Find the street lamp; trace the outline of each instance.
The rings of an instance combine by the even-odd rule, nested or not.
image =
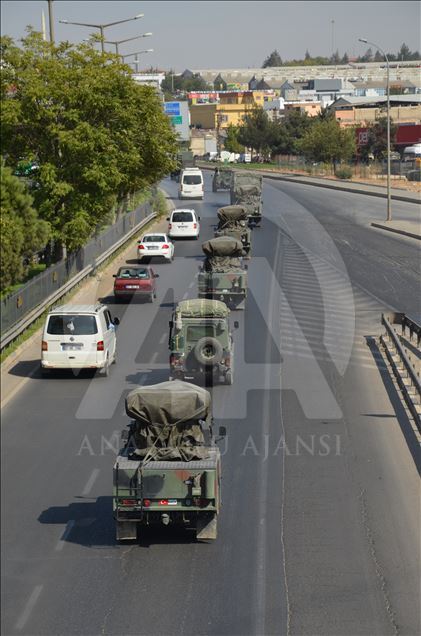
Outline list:
[[[121,56],[122,58],[123,64],[125,59],[126,58],[132,56],[136,56],[135,61],[130,63],[131,64],[136,64],[136,74],[138,71],[138,63],[139,61],[137,57],[140,54],[152,52],[154,52],[154,49],[145,49],[147,50],[143,50],[136,52],[135,52]]]
[[[389,61],[387,56],[385,52],[376,44],[367,40],[366,38],[357,38],[361,42],[376,47],[381,53],[384,57],[386,61],[387,71],[387,84],[386,88],[387,92],[387,217],[386,221],[392,221],[391,212],[391,204],[390,181],[390,174],[391,170],[390,159],[390,97],[389,74]]]
[[[125,39],[118,41],[105,41],[106,44],[112,44],[115,46],[116,50],[116,55],[120,54],[119,53],[119,49],[118,48],[120,44],[135,40],[141,38],[151,36],[153,35],[152,32],[148,32],[137,36]]]
[[[73,22],[66,20],[59,20],[60,23],[88,27],[95,28],[100,30],[101,38],[101,48],[103,53],[105,52],[104,45],[104,29],[112,26],[130,21],[136,20],[144,16],[144,14],[139,14],[131,18],[117,21],[105,24],[97,24],[83,23]]]

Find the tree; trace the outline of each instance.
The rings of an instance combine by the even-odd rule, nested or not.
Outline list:
[[[332,55],[330,59],[330,63],[333,65],[337,65],[340,63],[340,59],[339,52],[337,49],[336,52],[333,54]]]
[[[1,79],[1,95],[2,153],[7,156],[7,164],[13,167],[22,159],[35,159],[39,166],[32,195],[40,217],[51,223],[54,239],[64,242],[70,250],[76,250],[109,220],[111,207],[118,204],[122,210],[129,194],[156,182],[171,170],[177,146],[176,136],[153,88],[136,84],[127,66],[114,54],[103,54],[88,44],[75,45],[65,42],[55,46],[42,40],[41,33],[30,32],[23,42],[23,49],[16,47],[10,38],[2,38],[2,58],[4,69]]]
[[[316,120],[297,144],[298,148],[309,161],[328,162],[332,163],[335,168],[337,162],[350,160],[355,153],[356,146],[355,141],[355,132],[351,129],[342,129],[336,119]]]
[[[262,67],[262,68],[283,66],[282,65],[282,60],[277,50],[274,50],[264,61]]]
[[[239,143],[238,138],[238,130],[239,130],[238,126],[234,126],[233,124],[229,124],[226,130],[226,137],[224,143],[224,148],[228,151],[234,153],[243,153],[245,149],[244,150],[244,146]]]
[[[340,62],[343,65],[347,65],[349,62],[349,58],[346,52],[345,52]]]
[[[311,56],[308,50],[308,48],[305,53],[305,61],[309,61],[311,58]]]
[[[26,184],[20,179],[14,176],[11,169],[1,165],[1,179],[0,202],[1,211],[0,222],[2,245],[0,260],[0,284],[2,290],[16,283],[21,281],[34,254],[45,247],[50,235],[50,228],[48,223],[39,219],[37,213],[32,206],[33,200],[29,194]]]
[[[373,155],[376,160],[380,161],[386,157],[387,149],[387,116],[382,116],[375,123],[368,126],[367,135],[367,144],[361,147],[360,156],[362,160],[367,160],[369,155]],[[391,145],[395,144],[397,127],[391,119],[390,128],[390,141]]]
[[[398,53],[397,58],[399,60],[405,61],[411,59],[411,53],[409,47],[404,43],[403,42]]]
[[[165,77],[161,85],[162,90],[171,97],[179,93],[199,91],[197,92],[209,90],[209,85],[200,74],[196,74],[191,77],[182,77],[182,75],[177,75],[171,70]]]
[[[374,62],[375,62],[379,63],[384,61],[384,57],[382,53],[381,54],[379,50],[376,50],[376,52],[374,56]]]
[[[255,150],[257,154],[262,155],[267,157],[270,152],[272,132],[272,128],[271,123],[267,114],[261,107],[255,107],[243,117],[243,122],[239,128],[237,137],[240,144]]]

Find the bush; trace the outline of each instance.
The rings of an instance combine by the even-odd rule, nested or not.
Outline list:
[[[338,168],[337,168],[334,175],[340,179],[349,179],[353,176],[353,172],[351,168],[348,166],[343,165]]]
[[[162,190],[158,190],[153,198],[152,203],[152,207],[154,212],[160,217],[166,214],[168,210],[168,205],[166,197]]]

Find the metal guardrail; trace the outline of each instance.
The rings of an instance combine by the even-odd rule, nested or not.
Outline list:
[[[387,332],[379,338],[402,392],[408,407],[420,432],[421,432],[421,385],[419,371],[412,362],[412,356],[408,351],[408,347],[405,346],[406,330],[409,330],[409,339],[408,343],[412,345],[413,336],[415,334],[417,341],[416,347],[419,351],[418,364],[421,364],[421,352],[420,348],[421,332],[421,326],[402,313],[392,313],[388,314],[382,314],[382,323]],[[401,329],[401,333],[399,335],[397,328],[399,325]]]
[[[0,350],[2,350],[14,340],[38,318],[43,314],[45,310],[68,292],[80,282],[85,277],[95,272],[96,268],[100,265],[134,235],[145,225],[157,216],[155,213],[151,213],[143,219],[126,234],[98,257],[91,263],[61,286],[52,294],[27,314],[7,331],[1,336]]]

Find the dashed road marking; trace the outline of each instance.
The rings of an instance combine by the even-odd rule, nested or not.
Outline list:
[[[57,543],[55,549],[55,551],[61,551],[63,548],[69,535],[71,532],[75,524],[75,520],[70,520],[67,524],[62,536]]]
[[[82,493],[83,497],[89,494],[100,472],[99,468],[94,468],[90,476]]]
[[[22,630],[29,618],[32,611],[36,604],[41,593],[43,589],[43,585],[37,585],[33,590],[18,620],[15,625],[15,629]]]

